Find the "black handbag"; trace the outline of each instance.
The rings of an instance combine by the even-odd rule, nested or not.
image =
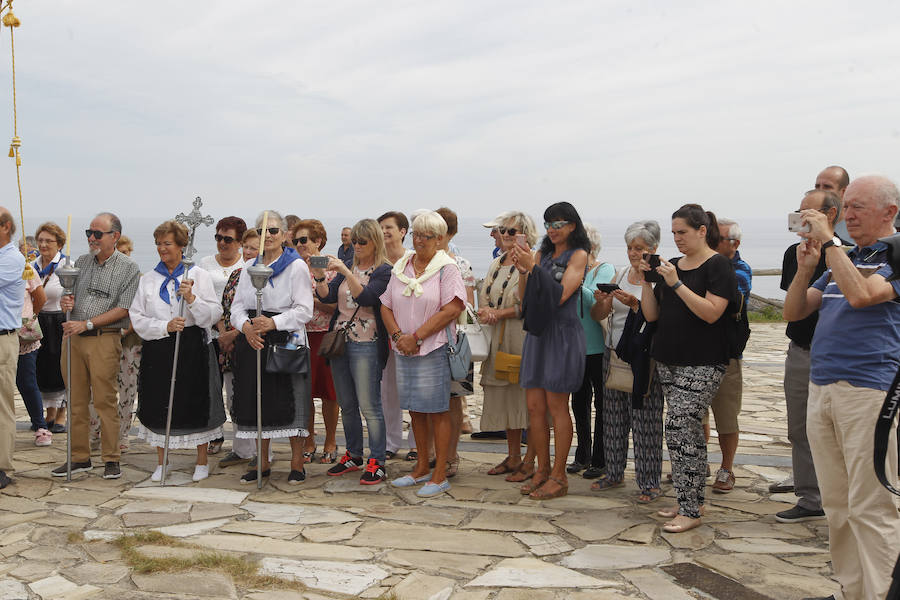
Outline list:
[[[343,356],[346,348],[347,334],[349,328],[361,306],[358,305],[351,318],[341,327],[328,332],[323,337],[318,350],[318,356],[328,359]]]
[[[300,346],[296,348],[287,348],[283,346],[275,345],[271,345],[267,347],[265,370],[268,373],[301,374],[308,374],[309,370],[309,348],[306,346]]]

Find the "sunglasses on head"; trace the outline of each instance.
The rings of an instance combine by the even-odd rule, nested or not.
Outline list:
[[[544,225],[546,229],[551,229],[558,230],[569,224],[571,222],[564,220],[559,221],[545,222]]]
[[[310,238],[307,236],[300,236],[302,237],[293,238],[293,243],[295,246],[298,245],[304,245],[308,242]]]
[[[511,236],[515,236],[518,232],[517,228],[512,228],[500,227],[496,229],[498,229],[499,233],[503,235],[508,234]]]
[[[360,238],[353,238],[350,242],[354,245],[358,245],[363,246],[367,245],[368,241],[368,240]]]
[[[216,242],[223,242],[223,241],[228,244],[234,243],[237,240],[233,237],[229,236],[223,236],[219,234],[214,234],[214,238]]]
[[[270,235],[276,235],[280,232],[280,228],[278,227],[271,227],[266,230]],[[263,228],[256,228],[257,234],[261,236],[263,232]]]
[[[105,231],[88,229],[84,232],[89,240],[92,236],[98,240],[102,238],[104,234],[113,234],[113,231]]]

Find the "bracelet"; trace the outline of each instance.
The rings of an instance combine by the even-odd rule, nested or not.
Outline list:
[[[319,278],[315,278],[314,276],[314,279],[316,283],[320,283],[325,282],[326,278],[325,277]]]
[[[391,334],[391,339],[396,343],[403,334],[402,331],[398,330]]]
[[[679,287],[683,285],[683,281],[681,281],[680,279],[676,281],[676,283],[671,286],[671,288],[673,291],[678,289]]]

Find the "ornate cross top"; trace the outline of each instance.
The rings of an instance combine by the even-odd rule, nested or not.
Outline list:
[[[193,202],[193,209],[189,214],[179,213],[175,218],[176,221],[185,225],[190,229],[190,236],[188,245],[184,250],[185,263],[192,263],[191,257],[197,252],[193,245],[196,228],[200,225],[212,225],[215,221],[210,215],[203,216],[200,210],[202,203],[201,199],[198,195]]]

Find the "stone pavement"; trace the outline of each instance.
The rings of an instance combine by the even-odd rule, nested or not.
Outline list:
[[[483,600],[648,598],[652,600],[790,598],[830,595],[838,588],[831,576],[825,521],[780,525],[772,514],[793,505],[793,495],[769,495],[766,486],[791,472],[781,382],[785,342],[782,324],[754,324],[745,364],[745,390],[736,489],[728,495],[707,493],[708,510],[701,528],[682,534],[663,534],[656,510],[672,502],[672,486],[663,486],[667,497],[647,506],[636,504],[632,470],[626,473],[627,486],[599,493],[590,492],[588,480],[570,476],[570,493],[564,498],[538,503],[520,495],[516,486],[485,472],[505,455],[505,442],[474,443],[464,436],[461,467],[449,495],[425,501],[389,486],[359,487],[356,477],[328,478],[325,465],[307,465],[309,479],[300,486],[287,486],[288,445],[277,443],[273,477],[262,490],[237,483],[245,465],[219,469],[211,456],[211,477],[198,484],[190,482],[194,452],[174,452],[171,486],[161,488],[146,481],[157,462],[154,450],[136,441],[123,457],[123,479],[108,481],[99,478],[103,468],[75,476],[71,483],[49,477],[49,469],[64,462],[65,435],[55,436],[52,448],[34,448],[21,401],[17,406],[16,483],[0,494],[0,599],[62,599],[227,598],[286,600],[363,597],[367,598]],[[208,571],[140,574],[132,571],[110,539],[150,528],[196,546],[257,560],[261,573],[302,582],[307,589],[255,589],[225,574]],[[148,545],[138,550],[149,557],[196,555],[201,550]],[[391,476],[410,470],[409,463],[394,460],[387,465]],[[473,412],[480,415],[480,398],[475,398]]]

